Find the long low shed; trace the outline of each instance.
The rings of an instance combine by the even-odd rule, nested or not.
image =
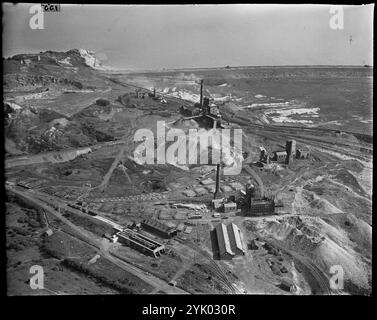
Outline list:
[[[144,235],[130,229],[125,229],[122,231],[117,233],[118,241],[146,254],[152,256],[157,257],[166,250],[164,245]]]
[[[233,222],[226,226],[224,223],[219,223],[215,228],[217,240],[219,251],[220,259],[227,260],[231,259],[235,256],[240,255],[245,255],[245,250],[240,229]]]

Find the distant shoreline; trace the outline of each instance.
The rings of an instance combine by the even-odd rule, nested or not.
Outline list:
[[[168,72],[190,71],[213,70],[232,70],[255,69],[263,69],[300,68],[362,68],[373,69],[373,65],[364,64],[360,65],[311,65],[307,65],[304,64],[300,65],[248,65],[234,66],[228,65],[208,67],[207,66],[197,67],[169,68],[144,69],[140,68],[130,69],[132,68],[125,68],[107,65],[102,67],[104,68],[95,70],[102,71],[108,73],[150,73],[157,72],[155,73]],[[34,52],[20,53],[12,55],[6,55],[1,58],[4,60],[8,60],[20,55],[29,56],[34,56],[43,54],[48,53],[68,53],[78,49],[71,49],[65,52],[55,51],[50,50],[43,52]],[[96,52],[93,52],[94,57]]]
[[[278,69],[287,68],[285,69],[294,68],[310,68],[314,69],[325,68],[358,68],[373,69],[373,66],[355,65],[281,65],[281,66],[278,65],[274,66],[238,66],[230,67],[232,66],[226,67],[205,67],[185,68],[163,69],[137,69],[133,70],[127,69],[117,69],[109,70],[108,72],[118,73],[122,72],[123,73],[151,73],[155,72],[156,73],[168,72],[191,71],[218,70],[232,70],[255,69]]]

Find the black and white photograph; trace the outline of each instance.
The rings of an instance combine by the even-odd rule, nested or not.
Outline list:
[[[373,68],[373,34],[374,4],[355,5],[295,4],[92,4],[12,3],[2,3],[4,210],[6,296],[78,296],[153,295],[372,296]],[[228,303],[188,308],[185,314],[237,315],[235,306]],[[172,318],[183,312],[172,305],[159,307],[146,304],[140,315],[164,315]]]

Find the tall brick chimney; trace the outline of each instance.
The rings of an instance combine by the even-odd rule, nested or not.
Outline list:
[[[217,164],[216,181],[216,187],[214,197],[215,199],[218,194],[219,194],[220,190],[220,164]]]

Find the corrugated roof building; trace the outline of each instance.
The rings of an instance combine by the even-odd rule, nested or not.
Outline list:
[[[232,259],[235,254],[234,253],[231,249],[230,240],[229,238],[227,229],[223,223],[219,223],[215,228],[217,239],[219,251],[220,259],[227,260]]]
[[[230,239],[231,247],[232,251],[237,255],[244,255],[245,253],[244,245],[242,239],[241,232],[237,225],[236,226],[233,222],[227,226],[228,234]]]
[[[227,227],[224,223],[219,223],[215,228],[217,239],[219,251],[220,259],[227,260],[231,259],[237,255],[245,255],[245,249],[242,238],[241,232],[237,225],[230,223]]]

